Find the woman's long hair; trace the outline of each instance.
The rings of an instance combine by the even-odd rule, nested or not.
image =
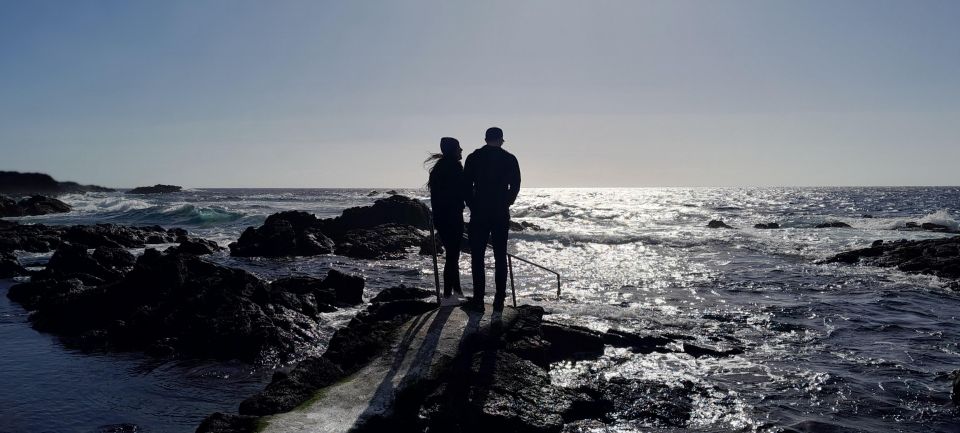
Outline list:
[[[432,190],[433,186],[434,177],[432,175],[434,170],[436,169],[437,165],[444,156],[442,153],[431,153],[424,161],[423,163],[429,174],[428,179],[427,185],[428,190]]]

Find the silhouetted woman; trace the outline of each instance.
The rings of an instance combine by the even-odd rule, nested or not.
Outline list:
[[[424,163],[435,161],[429,171],[429,178],[428,185],[430,192],[434,224],[446,253],[444,269],[444,295],[450,297],[453,291],[461,295],[459,263],[461,240],[464,230],[463,211],[465,207],[462,188],[463,167],[461,162],[462,156],[462,150],[457,139],[449,137],[443,137],[440,144],[441,153],[431,155]]]

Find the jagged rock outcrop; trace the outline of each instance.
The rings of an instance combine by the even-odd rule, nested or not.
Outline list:
[[[76,245],[84,245],[91,249],[103,246],[118,248],[142,248],[149,244],[170,243],[187,239],[187,231],[177,228],[168,230],[158,226],[134,227],[109,224],[65,226],[49,226],[41,224],[18,224],[14,222],[0,221],[0,251],[11,252],[17,250],[32,252],[47,252],[55,250],[64,242]]]
[[[947,238],[912,241],[902,240],[890,242],[882,241],[874,242],[871,247],[844,252],[818,262],[822,264],[835,263],[853,264],[857,263],[882,267],[894,267],[905,272],[935,275],[940,277],[954,279],[960,278],[960,236]]]
[[[159,226],[134,227],[111,224],[98,224],[96,225],[79,225],[67,227],[62,235],[62,241],[94,248],[104,246],[118,248],[144,248],[147,244],[170,243],[180,241],[186,237],[187,233],[184,229],[164,229]]]
[[[406,225],[421,229],[428,230],[430,226],[430,210],[424,203],[418,200],[401,195],[393,195],[383,199],[376,200],[372,206],[355,207],[344,210],[341,216],[335,218],[321,220],[319,226],[321,231],[331,237],[336,238],[351,230],[370,228],[385,224],[393,224]]]
[[[180,239],[179,244],[167,250],[168,253],[179,253],[197,255],[207,255],[215,253],[223,249],[215,242],[209,240],[198,238],[190,238],[184,237]]]
[[[71,211],[71,207],[65,203],[57,199],[39,195],[35,195],[28,198],[23,199],[18,202],[6,196],[0,196],[0,217],[10,217],[33,216],[43,215],[55,213],[63,213]]]
[[[397,195],[375,201],[372,206],[348,208],[339,217],[321,220],[309,213],[298,211],[286,211],[269,216],[261,227],[248,227],[237,241],[230,244],[231,255],[241,257],[259,256],[263,257],[308,256],[333,253],[350,257],[366,259],[383,259],[398,258],[406,254],[407,248],[418,247],[424,253],[431,253],[429,237],[423,230],[429,228],[429,209],[420,201],[403,196]]]
[[[263,257],[308,256],[332,253],[334,248],[334,241],[321,232],[317,226],[320,222],[314,215],[299,211],[285,211],[269,216],[260,228],[249,227],[243,232],[237,242],[231,243],[229,247],[233,256],[246,257],[258,256]]]
[[[131,259],[124,250],[102,246],[89,255],[84,246],[65,244],[53,255],[47,269],[28,282],[11,287],[7,296],[32,311],[30,321],[36,329],[57,334],[70,345],[90,349],[141,350],[159,356],[205,357],[256,362],[270,359],[287,360],[312,347],[320,338],[316,323],[320,313],[336,310],[335,305],[358,303],[363,289],[363,279],[332,271],[326,280],[296,281],[285,279],[269,284],[242,270],[225,267],[202,260],[195,255],[174,251],[165,254],[149,248],[124,275]]]
[[[754,225],[755,230],[756,229],[779,229],[780,227],[778,223],[772,222],[770,223],[759,223]]]
[[[126,192],[126,194],[163,194],[180,192],[183,188],[180,186],[173,185],[155,184],[157,185],[149,186],[137,187]]]
[[[911,222],[906,222],[903,228],[899,229],[906,231],[914,231],[918,230],[929,231],[944,233],[960,233],[960,231],[955,228],[949,227],[945,225],[927,222],[923,223]]]
[[[834,221],[830,222],[826,222],[822,223],[816,225],[815,228],[852,228],[849,224],[839,221]]]
[[[21,264],[15,255],[11,253],[3,251],[0,251],[0,278],[9,278],[23,275],[27,275],[27,271]]]
[[[511,220],[509,227],[510,231],[523,231],[527,230],[534,231],[543,231],[543,228],[533,223],[525,221],[521,221],[519,222]]]
[[[711,220],[710,222],[709,220],[707,227],[715,229],[718,228],[730,229],[734,228],[730,226],[721,220]]]
[[[408,248],[421,246],[425,244],[429,246],[430,242],[426,234],[408,225],[392,224],[384,224],[370,228],[350,230],[343,235],[336,246],[335,252],[340,255],[363,259],[381,259],[402,258],[406,253]],[[426,252],[430,251],[421,248]]]

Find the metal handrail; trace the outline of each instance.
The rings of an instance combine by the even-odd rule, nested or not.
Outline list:
[[[512,260],[515,259],[555,275],[557,280],[557,298],[561,298],[561,275],[556,271],[545,266],[507,252],[509,273],[513,306],[516,307],[516,297],[513,266]],[[438,304],[442,303],[442,299],[440,287],[440,280],[437,255],[437,247],[435,231],[432,218],[431,217],[430,222],[431,241],[433,242],[432,252],[435,280],[435,285]],[[461,239],[469,241],[468,234],[464,234]],[[486,244],[492,248],[492,243]]]

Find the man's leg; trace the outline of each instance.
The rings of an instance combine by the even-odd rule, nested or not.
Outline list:
[[[495,261],[495,275],[496,293],[494,299],[494,305],[502,307],[506,294],[506,283],[508,271],[507,266],[507,244],[509,225],[509,219],[501,221],[497,221],[491,226],[492,243]]]
[[[469,237],[471,248],[471,258],[474,292],[474,302],[482,304],[485,291],[485,279],[484,256],[490,232],[489,224],[485,221],[476,219],[472,219],[469,226]]]

